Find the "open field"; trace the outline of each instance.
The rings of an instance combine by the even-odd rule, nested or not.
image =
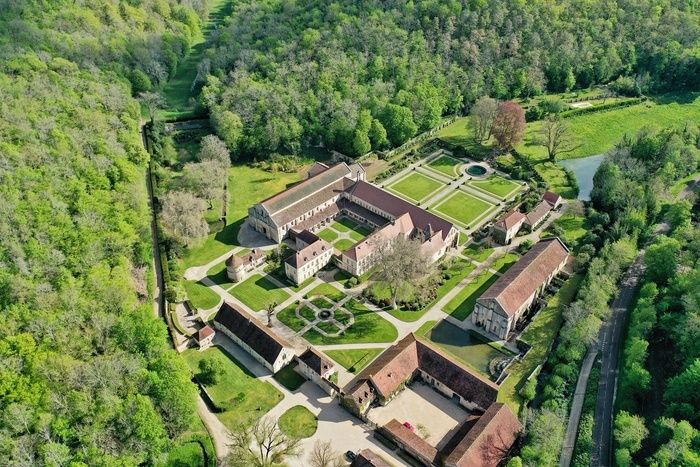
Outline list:
[[[426,166],[429,168],[435,170],[444,174],[452,178],[458,175],[457,169],[463,162],[459,160],[449,156],[443,155],[432,161]]]
[[[487,202],[461,191],[457,191],[445,200],[440,202],[435,208],[436,211],[445,215],[453,219],[467,228],[474,222],[494,208],[495,206]]]
[[[504,199],[515,193],[522,188],[522,185],[513,181],[509,180],[497,175],[493,175],[486,180],[472,180],[468,182],[468,184],[478,189],[494,195],[499,198]]]
[[[466,286],[449,302],[444,306],[444,311],[450,314],[456,319],[462,321],[472,314],[476,300],[486,291],[491,284],[497,280],[498,276],[488,271],[484,271],[472,282]]]
[[[285,291],[262,275],[258,274],[254,274],[244,281],[229,290],[229,293],[244,303],[254,311],[265,310],[269,304],[274,303],[280,304],[290,297]]]
[[[201,309],[209,309],[215,307],[221,300],[218,294],[200,281],[181,281],[184,287],[190,302],[194,307]]]
[[[543,364],[547,356],[549,348],[557,333],[563,321],[563,310],[574,298],[583,277],[582,275],[573,275],[565,284],[556,295],[550,299],[546,308],[540,311],[526,329],[521,338],[533,346],[523,359],[513,364],[509,369],[509,375],[502,384],[498,396],[498,400],[507,403],[515,413],[519,414],[523,402],[521,397],[518,393],[531,373],[536,369],[538,365]]]
[[[414,172],[389,186],[388,188],[393,191],[403,195],[408,198],[417,202],[422,200],[433,194],[445,186],[443,183],[421,173]]]
[[[326,354],[335,361],[346,369],[351,373],[356,374],[369,364],[375,358],[385,350],[382,348],[369,348],[365,349],[355,349],[333,350],[328,350],[324,352]]]
[[[268,382],[260,381],[239,362],[227,353],[218,347],[212,347],[202,352],[190,348],[181,354],[195,376],[199,371],[199,361],[205,358],[216,358],[225,362],[224,373],[217,384],[207,386],[207,391],[213,399],[215,404],[226,411],[217,415],[228,428],[234,429],[242,424],[265,414],[283,398],[283,394]]]

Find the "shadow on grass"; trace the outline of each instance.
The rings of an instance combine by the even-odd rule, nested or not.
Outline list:
[[[673,103],[682,104],[690,104],[694,102],[700,98],[700,92],[678,92],[676,93],[670,93],[653,96],[650,97],[650,100],[657,104],[664,105]]]

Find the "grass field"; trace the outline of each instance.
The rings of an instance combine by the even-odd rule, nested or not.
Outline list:
[[[457,167],[463,163],[459,160],[449,156],[444,155],[429,163],[428,166],[430,168],[438,171],[452,178],[458,175],[457,171]]]
[[[215,307],[221,300],[220,296],[210,288],[200,281],[182,281],[189,300],[192,305],[197,308],[206,310]]]
[[[457,221],[468,228],[472,223],[494,208],[494,205],[461,191],[458,191],[454,194],[449,196],[446,200],[439,203],[435,208],[435,210]]]
[[[472,243],[466,247],[463,251],[464,255],[468,256],[478,262],[482,262],[486,260],[493,253],[494,249],[487,247],[481,247],[478,245]]]
[[[499,198],[504,199],[515,193],[522,188],[522,185],[497,175],[494,175],[484,180],[472,180],[468,182],[469,185],[494,195]]]
[[[274,375],[274,379],[280,383],[284,387],[291,391],[297,390],[306,380],[302,375],[295,371],[295,367],[297,366],[296,362],[292,362],[284,367]]]
[[[278,320],[296,332],[300,331],[307,323],[296,315],[295,309],[296,311],[297,304],[293,304],[278,312],[276,316]]]
[[[344,293],[333,286],[329,284],[321,284],[310,291],[306,296],[311,297],[318,295],[323,296],[337,302],[341,300],[345,297]]]
[[[299,405],[289,408],[285,413],[281,415],[278,422],[280,430],[292,438],[307,438],[313,436],[317,429],[318,423],[318,418],[304,406]]]
[[[356,300],[352,299],[344,304],[344,308],[353,313],[355,320],[354,324],[345,331],[342,335],[335,337],[327,337],[322,335],[313,329],[304,334],[305,338],[314,345],[323,345],[357,343],[385,343],[392,342],[398,338],[398,332],[395,327],[376,312],[372,311]]]
[[[213,399],[216,405],[225,410],[217,415],[228,428],[234,429],[242,424],[265,414],[283,398],[283,394],[268,382],[260,381],[239,362],[227,353],[218,347],[212,347],[202,352],[194,349],[187,349],[182,355],[193,373],[198,374],[199,361],[205,358],[217,358],[225,362],[224,373],[217,384],[207,386],[207,391]]]
[[[222,261],[209,269],[207,272],[207,277],[213,282],[218,285],[225,289],[230,288],[234,283],[228,278],[227,274],[225,261]]]
[[[562,228],[564,233],[563,238],[564,242],[570,247],[587,233],[587,228],[586,217],[578,216],[569,212],[566,212],[559,218],[554,221],[554,225]]]
[[[473,310],[476,301],[498,277],[494,274],[486,271],[480,275],[472,282],[466,286],[449,302],[445,305],[444,310],[455,318],[461,321],[469,317]]]
[[[326,228],[317,233],[318,237],[330,243],[333,243],[338,237],[338,233],[334,230],[330,228]]]
[[[583,278],[581,275],[573,275],[555,296],[550,299],[547,307],[538,314],[525,330],[521,338],[533,346],[524,358],[509,367],[509,376],[501,385],[498,395],[498,401],[507,403],[516,414],[520,413],[522,399],[518,393],[528,377],[539,365],[544,363],[550,346],[556,335],[563,321],[563,310],[573,299]]]
[[[229,293],[240,300],[254,311],[265,310],[270,303],[274,302],[279,304],[285,301],[290,296],[285,291],[269,280],[259,274],[255,274],[229,290]]]
[[[356,349],[330,350],[323,352],[346,369],[351,373],[355,374],[359,372],[364,368],[381,353],[385,350],[382,348],[369,348],[365,349]]]
[[[389,186],[391,190],[401,194],[417,202],[422,200],[445,186],[443,183],[420,173],[414,172]]]
[[[355,241],[347,239],[342,239],[337,241],[332,245],[336,248],[341,251],[344,251],[349,249],[355,245],[356,243]]]
[[[514,264],[516,263],[519,258],[518,254],[512,253],[507,253],[496,260],[495,260],[491,268],[501,273],[505,272],[508,269]]]

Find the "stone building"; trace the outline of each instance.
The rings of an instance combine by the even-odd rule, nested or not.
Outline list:
[[[308,349],[297,358],[298,364],[298,371],[308,379],[314,382],[332,396],[336,393],[336,386],[330,382],[330,378],[335,370],[335,364],[323,354],[312,347],[308,347]]]
[[[227,277],[233,282],[239,282],[244,280],[251,275],[254,270],[265,263],[266,255],[264,251],[257,249],[253,249],[244,255],[239,256],[234,254],[229,257],[226,262]]]
[[[526,216],[522,213],[516,210],[510,212],[501,219],[494,223],[492,235],[495,241],[503,245],[508,245],[511,241],[518,233],[526,219]]]
[[[535,208],[526,215],[525,220],[523,225],[528,229],[532,231],[536,229],[546,218],[549,214],[551,210],[551,206],[546,200],[542,200]]]

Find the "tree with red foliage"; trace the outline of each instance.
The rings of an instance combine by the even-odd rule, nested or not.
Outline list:
[[[522,141],[526,124],[524,110],[515,101],[507,101],[500,104],[492,126],[492,133],[496,140],[499,147],[503,150],[509,150]]]

